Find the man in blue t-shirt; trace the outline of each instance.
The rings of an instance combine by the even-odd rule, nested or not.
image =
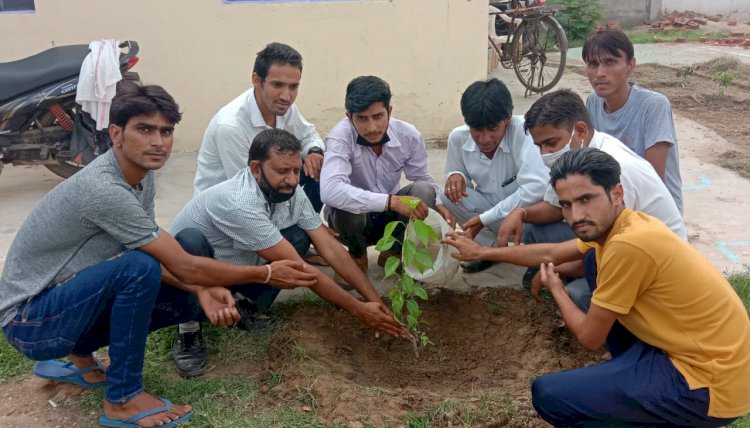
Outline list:
[[[621,141],[637,154],[649,161],[669,190],[681,214],[683,210],[682,184],[679,166],[679,157],[676,134],[669,100],[662,94],[641,87],[628,80],[636,65],[633,44],[621,30],[613,28],[606,28],[597,31],[590,35],[584,44],[582,52],[583,59],[586,64],[586,74],[595,92],[588,97],[586,105],[595,129],[613,136]]]

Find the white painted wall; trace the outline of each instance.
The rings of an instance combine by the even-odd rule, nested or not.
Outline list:
[[[478,0],[356,0],[341,2],[301,2],[224,4],[221,0],[36,0],[36,12],[32,14],[0,14],[0,62],[10,61],[31,55],[53,46],[84,43],[101,38],[133,39],[139,42],[141,61],[135,68],[145,83],[157,83],[168,89],[184,110],[184,117],[176,132],[176,150],[198,150],[206,124],[218,109],[249,87],[255,53],[272,40],[290,44],[303,54],[304,70],[297,104],[304,115],[317,126],[323,136],[344,114],[343,104],[346,83],[358,75],[375,74],[389,82],[394,93],[394,115],[416,125],[426,138],[443,136],[462,121],[459,106],[460,94],[472,82],[486,77],[487,2]]]

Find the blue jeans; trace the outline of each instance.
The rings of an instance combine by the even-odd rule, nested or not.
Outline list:
[[[119,256],[84,269],[68,280],[44,291],[20,305],[17,315],[3,329],[5,337],[14,348],[32,360],[45,360],[61,358],[69,354],[88,356],[97,349],[109,345],[110,365],[106,373],[107,383],[105,398],[112,403],[123,403],[143,392],[142,372],[147,334],[151,331],[187,320],[204,317],[194,295],[170,286],[162,286],[160,264],[155,258],[139,250],[130,250]]]
[[[605,344],[612,354],[612,360],[588,367],[540,376],[532,383],[532,403],[541,417],[556,427],[594,427],[607,426],[620,427],[655,426],[672,427],[714,427],[727,425],[737,418],[723,419],[707,416],[709,401],[708,388],[690,390],[683,376],[674,366],[665,352],[639,340],[617,320],[608,334]],[[592,292],[596,287],[597,266],[594,250],[590,250],[583,259],[586,277]]]

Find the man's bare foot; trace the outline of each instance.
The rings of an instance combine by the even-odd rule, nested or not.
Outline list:
[[[103,409],[104,413],[109,419],[122,420],[143,412],[165,406],[163,401],[146,392],[142,392],[129,401],[119,404],[109,402],[105,399],[103,402]],[[142,418],[136,422],[139,426],[148,427],[157,427],[178,419],[193,410],[190,405],[182,405],[174,404],[171,410],[166,411]]]
[[[97,365],[97,362],[92,355],[85,357],[76,356],[70,353],[66,358],[74,364],[77,368],[81,369]],[[83,379],[88,382],[94,384],[102,382],[106,382],[106,377],[102,370],[93,370],[84,374],[83,375]]]

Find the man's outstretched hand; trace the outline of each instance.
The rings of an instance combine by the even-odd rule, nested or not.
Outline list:
[[[200,305],[209,320],[213,325],[222,326],[232,325],[239,321],[241,317],[235,306],[235,301],[231,293],[227,288],[221,287],[203,287],[196,292]]]
[[[362,302],[359,309],[355,315],[360,320],[369,327],[375,330],[377,337],[381,332],[398,338],[411,339],[412,336],[407,329],[396,321],[392,312],[381,302]]]
[[[413,214],[414,217],[420,220],[424,220],[428,214],[428,207],[421,199],[418,206],[412,212],[412,208],[401,200],[402,197],[411,200],[419,200],[419,198],[412,196],[407,196],[391,195],[391,204],[390,206],[391,210],[396,212],[405,217],[409,217]]]
[[[484,247],[474,241],[474,240],[463,235],[459,232],[451,232],[446,234],[444,239],[441,240],[441,243],[450,245],[458,249],[459,252],[451,255],[458,260],[464,261],[481,260],[482,258]]]
[[[462,225],[460,226],[463,231],[465,236],[472,239],[479,233],[484,226],[479,216],[478,215],[471,218]]]
[[[280,260],[271,263],[271,277],[268,282],[273,286],[284,289],[289,289],[301,287],[309,287],[314,286],[317,282],[317,276],[313,268],[302,262],[287,260]]]

